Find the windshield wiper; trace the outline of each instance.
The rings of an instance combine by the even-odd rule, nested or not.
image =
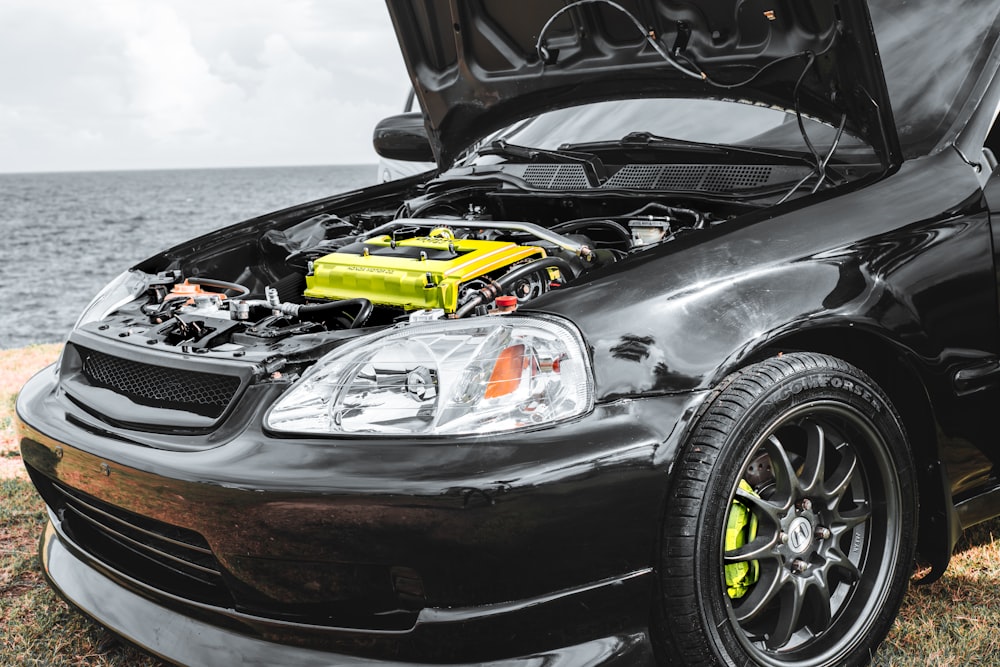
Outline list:
[[[779,159],[784,162],[791,160],[804,162],[815,169],[815,164],[806,153],[794,151],[785,151],[724,144],[718,144],[659,136],[646,131],[629,132],[619,140],[566,144],[560,145],[560,151],[584,151],[614,148],[626,148],[637,147],[661,150],[682,149],[725,154],[736,153],[764,156]]]
[[[492,142],[489,147],[483,148],[477,152],[481,155],[497,155],[531,162],[540,161],[582,165],[586,174],[588,182],[591,186],[597,187],[607,179],[607,173],[603,163],[599,158],[591,154],[562,149],[554,150],[523,146],[511,144],[501,138]]]

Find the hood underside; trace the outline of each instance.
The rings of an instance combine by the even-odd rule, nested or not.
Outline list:
[[[869,142],[887,163],[899,152],[867,6],[863,0],[702,0],[696,3],[677,0],[599,0],[511,2],[507,0],[387,0],[412,81],[426,116],[429,135],[440,165],[446,167],[476,140],[519,120],[548,110],[602,100],[641,97],[687,97],[735,100],[799,111],[836,125],[846,115],[846,131]]]

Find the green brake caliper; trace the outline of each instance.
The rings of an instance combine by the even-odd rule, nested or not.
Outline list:
[[[746,505],[734,499],[729,512],[725,538],[725,551],[731,551],[743,546],[753,540],[757,533],[757,519]],[[759,562],[754,560],[732,563],[724,567],[727,592],[730,598],[735,599],[743,597],[747,592],[759,579]],[[740,480],[739,488],[750,494],[756,495],[752,487],[745,481]]]

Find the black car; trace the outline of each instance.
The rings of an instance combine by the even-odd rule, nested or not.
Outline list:
[[[17,403],[23,460],[50,512],[40,549],[47,579],[67,600],[116,633],[173,663],[189,665],[489,664],[566,666],[663,664],[848,665],[867,663],[886,634],[914,572],[929,582],[942,574],[962,528],[1000,514],[995,411],[1000,403],[1000,313],[995,208],[1000,202],[990,132],[999,103],[997,3],[966,0],[635,0],[388,2],[422,112],[386,120],[376,129],[376,148],[388,159],[436,160],[440,171],[311,202],[229,227],[165,251],[133,267],[98,295],[70,334],[60,361],[27,383]]]

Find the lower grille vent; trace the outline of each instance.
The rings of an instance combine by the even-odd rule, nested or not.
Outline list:
[[[33,480],[44,480],[39,487],[46,499],[59,516],[63,527],[73,541],[93,556],[114,569],[161,590],[195,600],[216,605],[232,605],[232,600],[223,582],[221,566],[204,539],[198,533],[164,523],[123,510],[37,475],[33,475]]]

